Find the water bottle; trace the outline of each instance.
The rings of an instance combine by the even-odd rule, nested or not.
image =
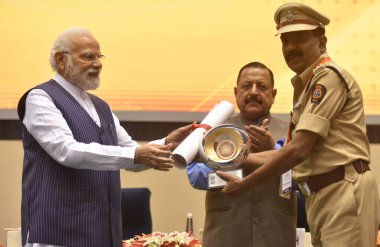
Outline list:
[[[186,231],[189,235],[193,235],[193,218],[191,213],[189,213],[187,214],[186,227]]]

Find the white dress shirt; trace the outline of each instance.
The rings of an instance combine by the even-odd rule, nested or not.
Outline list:
[[[28,94],[25,105],[25,114],[23,123],[29,132],[49,155],[60,164],[69,167],[77,169],[106,170],[115,170],[124,169],[137,172],[150,168],[142,164],[134,164],[135,149],[139,144],[133,140],[121,125],[116,115],[112,113],[116,129],[118,146],[104,145],[97,143],[91,143],[87,144],[76,141],[66,121],[63,117],[61,112],[57,108],[50,97],[45,91],[38,89],[34,89]],[[61,75],[57,74],[53,79],[72,95],[100,128],[100,120],[95,108],[87,92],[80,89],[64,79]],[[54,247],[49,245],[34,243],[28,243],[25,247]],[[154,141],[158,144],[164,144],[164,139]]]

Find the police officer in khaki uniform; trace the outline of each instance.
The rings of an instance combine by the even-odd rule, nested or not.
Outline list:
[[[263,165],[242,180],[235,176],[222,172],[217,173],[229,182],[222,191],[228,195],[235,196],[255,188],[261,183],[279,175],[289,169],[293,168],[293,177],[306,200],[306,207],[313,246],[334,247],[338,246],[359,247],[375,246],[377,230],[379,225],[379,197],[375,180],[369,166],[370,158],[361,91],[356,81],[349,72],[335,64],[326,52],[325,25],[329,24],[330,19],[308,6],[298,3],[288,3],[279,7],[274,16],[281,39],[283,55],[288,67],[297,74],[291,79],[294,89],[294,104],[286,147],[276,151],[271,151],[250,155],[242,166]]]

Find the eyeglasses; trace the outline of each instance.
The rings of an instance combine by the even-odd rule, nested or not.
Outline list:
[[[87,52],[82,54],[78,57],[83,61],[89,63],[97,61],[98,59],[100,60],[104,58],[105,58],[105,56],[101,54],[97,54],[89,52]],[[65,52],[61,52],[64,54],[72,54],[71,52],[63,51]]]

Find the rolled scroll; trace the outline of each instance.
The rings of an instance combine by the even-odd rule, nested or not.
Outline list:
[[[228,101],[221,101],[220,103],[216,104],[206,116],[195,130],[173,151],[172,157],[175,162],[175,166],[180,169],[184,169],[187,165],[191,163],[198,153],[199,147],[204,134],[207,130],[223,123],[232,115],[234,111],[234,107],[232,103]]]

